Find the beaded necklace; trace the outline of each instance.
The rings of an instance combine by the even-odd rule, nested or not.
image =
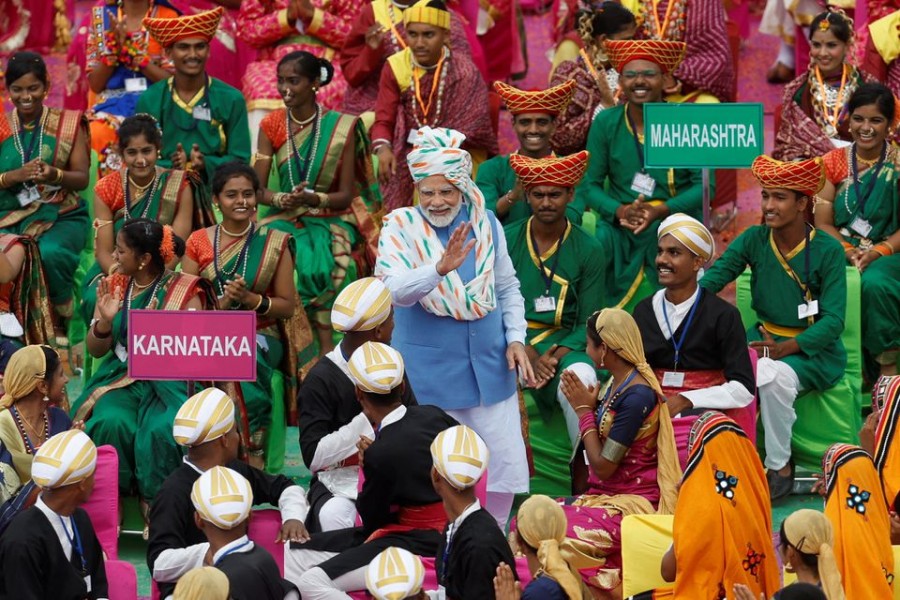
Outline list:
[[[309,173],[312,163],[316,156],[321,134],[321,111],[319,106],[316,102],[313,120],[312,141],[310,148],[305,157],[301,160],[291,127],[292,116],[289,107],[286,111],[286,123],[287,139],[290,151],[290,157],[288,161],[288,172],[291,189],[294,190],[300,183],[304,182],[311,183],[309,177]],[[296,180],[292,166],[296,167],[297,175]]]
[[[49,432],[49,421],[47,411],[44,411],[42,417],[43,431],[39,433],[28,425],[36,435],[39,443],[35,446],[27,434],[24,426],[27,424],[21,416],[18,410],[14,405],[11,409],[17,428],[24,443],[27,454],[35,454],[36,450],[39,448]]]
[[[411,111],[418,127],[421,128],[428,125],[435,126],[439,125],[447,73],[449,69],[447,63],[450,59],[450,50],[444,46],[442,56],[436,66],[430,68],[419,65],[415,59],[411,57],[413,67],[411,76],[410,87],[414,90],[414,94],[410,94]],[[427,71],[432,69],[436,71],[432,83],[432,87],[427,104],[422,100],[420,85],[420,75],[417,75],[417,70]],[[430,121],[428,116],[433,105],[435,106],[433,117]],[[421,108],[422,118],[418,117]]]
[[[649,39],[683,41],[686,20],[685,15],[686,0],[668,0],[664,18],[660,23],[658,12],[659,0],[646,0],[644,7],[644,14],[649,13],[651,18],[645,18],[643,25],[644,32]]]
[[[220,245],[222,224],[217,225],[214,233],[213,254],[213,263],[215,275],[215,283],[220,296],[224,294],[224,286],[226,281],[233,279],[238,270],[241,269],[241,276],[246,282],[246,275],[248,264],[247,258],[251,241],[255,233],[255,224],[251,222],[249,228],[249,233],[244,240],[243,246],[237,259],[234,264],[233,268],[227,269],[220,268],[219,258],[220,254]],[[244,234],[248,233],[246,230]]]
[[[142,189],[135,184],[139,195],[142,191],[145,193],[136,201],[139,203],[146,200],[146,204],[140,214],[139,218],[146,218],[149,212],[151,201],[156,190],[159,180],[158,173],[155,168],[152,183]],[[124,216],[126,221],[133,219],[130,211],[131,207],[130,188],[133,183],[130,177],[128,167],[122,173],[122,183],[124,191]],[[149,187],[149,191],[144,191],[148,189]]]
[[[387,4],[389,20],[390,20],[390,45],[392,46],[390,54],[393,54],[406,48],[407,44],[405,40],[396,27],[395,22],[399,22],[403,18],[395,20],[394,2],[392,0],[388,0]]]
[[[841,115],[844,110],[846,103],[857,87],[856,77],[852,77],[852,67],[845,64],[843,67],[840,86],[837,88],[824,82],[818,66],[813,67],[808,78],[815,119],[828,137],[834,137],[838,135],[838,127]]]
[[[604,396],[596,410],[595,417],[595,421],[602,436],[606,434],[602,432],[608,432],[607,425],[611,426],[613,415],[610,414],[609,409],[616,399],[618,399],[628,385],[637,375],[637,370],[633,367],[629,374],[617,387],[613,392],[612,385],[608,386]]]

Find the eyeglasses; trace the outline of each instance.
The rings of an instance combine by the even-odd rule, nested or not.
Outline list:
[[[454,187],[448,187],[437,190],[429,188],[419,188],[419,199],[432,200],[439,196],[443,200],[448,200],[454,197],[459,191]]]
[[[657,70],[648,69],[639,71],[631,70],[626,70],[622,72],[622,78],[627,80],[631,80],[635,79],[639,77],[643,77],[647,79],[652,79],[660,76],[661,72]]]

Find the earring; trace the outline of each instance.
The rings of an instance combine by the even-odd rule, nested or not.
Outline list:
[[[49,403],[50,400],[48,396],[44,396],[42,400],[43,400],[44,403]]]
[[[141,263],[139,266],[139,270],[143,270],[144,266],[145,266],[144,263]]]

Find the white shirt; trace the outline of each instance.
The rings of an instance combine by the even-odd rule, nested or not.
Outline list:
[[[499,236],[493,236],[496,251],[494,269],[497,304],[502,313],[507,345],[517,342],[525,344],[527,325],[525,318],[525,308],[514,266],[509,255],[507,244],[502,228],[498,226]],[[414,305],[437,287],[444,277],[438,273],[436,263],[408,270],[399,275],[385,276],[383,282],[391,293],[395,306],[408,307]]]
[[[721,385],[698,390],[679,392],[693,404],[694,408],[721,410],[742,408],[750,404],[754,398],[744,385],[736,381],[728,381]],[[652,303],[657,322],[666,340],[670,340],[682,323],[687,317],[700,291],[699,285],[690,298],[677,305],[672,303],[665,298],[665,289],[660,290],[654,294]],[[666,314],[672,330],[666,325]]]

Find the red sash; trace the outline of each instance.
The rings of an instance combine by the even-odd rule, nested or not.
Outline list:
[[[726,383],[726,379],[722,370],[695,370],[691,371],[681,371],[684,375],[684,383],[680,388],[664,387],[661,389],[666,397],[670,397],[682,392],[708,388]],[[659,381],[663,382],[663,376],[667,369],[655,369],[654,372]]]
[[[442,533],[446,525],[447,518],[442,501],[432,504],[408,507],[400,507],[398,514],[398,523],[388,525],[372,533],[366,541],[371,541],[392,533],[399,533],[414,530],[425,530],[432,529]]]

